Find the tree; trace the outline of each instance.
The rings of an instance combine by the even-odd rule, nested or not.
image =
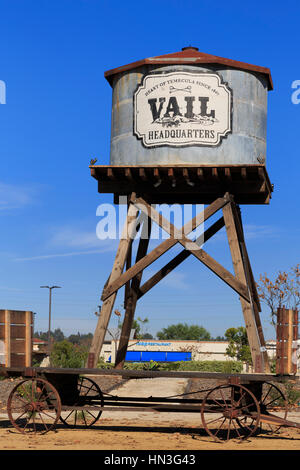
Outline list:
[[[67,338],[71,343],[79,345],[85,345],[90,343],[93,337],[92,333],[85,334],[81,334],[79,331],[77,334],[72,334]]]
[[[209,332],[202,326],[194,325],[189,325],[185,323],[177,323],[179,324],[174,324],[162,329],[162,330],[157,333],[157,338],[161,340],[194,340],[198,341],[203,340],[210,340],[211,336]]]
[[[55,342],[64,340],[65,338],[64,334],[60,328],[58,328],[53,331],[50,331],[50,338]],[[41,332],[35,332],[34,335],[35,337],[45,341],[48,341],[48,332],[44,332],[40,331]]]
[[[132,327],[135,331],[135,338],[138,339],[143,339],[145,335],[144,327],[148,322],[149,324],[149,320],[147,317],[144,319],[139,318],[141,317],[137,317],[137,318],[133,320]],[[117,311],[116,309],[115,314],[119,317],[118,322],[118,328],[121,332],[122,327],[122,323],[121,314],[118,309]]]
[[[135,337],[138,339],[143,339],[145,336],[144,326],[149,322],[148,318],[146,317],[144,320],[139,317],[137,317],[137,319],[133,321],[133,329],[135,329]]]
[[[60,328],[56,328],[52,334],[52,336],[55,342],[64,340],[65,338],[64,334]]]
[[[300,305],[300,272],[299,263],[296,266],[291,268],[289,272],[280,271],[273,282],[266,274],[260,276],[259,281],[257,284],[258,293],[261,300],[269,307],[271,315],[271,322],[275,327],[277,318],[277,309],[283,307],[295,309]]]
[[[145,333],[141,339],[155,339],[152,337],[154,336],[149,333]]]
[[[253,364],[252,363],[251,351],[249,346],[247,332],[246,328],[241,326],[242,327],[235,328],[233,327],[226,330],[225,335],[226,339],[229,341],[229,345],[226,350],[226,354],[230,357],[235,358],[240,361],[245,362],[249,364]]]

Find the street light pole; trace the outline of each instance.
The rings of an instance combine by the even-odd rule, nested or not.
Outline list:
[[[50,345],[51,327],[51,316],[52,298],[52,289],[57,288],[62,288],[59,286],[40,286],[40,288],[48,288],[49,290],[49,314],[48,333],[48,354],[50,357],[50,351],[51,345]]]

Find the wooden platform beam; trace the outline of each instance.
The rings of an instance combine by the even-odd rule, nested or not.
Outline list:
[[[125,195],[135,192],[145,199],[147,194],[151,194],[151,203],[163,203],[194,204],[203,203],[208,204],[222,195],[227,191],[235,195],[235,201],[239,204],[268,204],[273,190],[273,186],[270,181],[265,166],[261,164],[235,165],[204,165],[186,164],[168,165],[90,165],[91,174],[98,182],[98,192],[103,193],[114,193],[116,204],[118,196]]]

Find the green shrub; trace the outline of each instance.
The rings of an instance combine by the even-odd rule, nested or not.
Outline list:
[[[216,372],[225,373],[241,373],[243,365],[241,362],[233,361],[192,361],[190,362],[181,362],[179,370],[192,371]]]
[[[151,360],[150,363],[136,363],[126,362],[123,369],[134,370],[154,370],[177,371],[199,371],[210,372],[233,373],[238,373],[242,372],[243,365],[242,362],[234,361],[182,361],[166,363],[157,363]]]
[[[83,367],[87,357],[87,351],[85,348],[75,345],[70,342],[66,340],[63,340],[58,342],[54,343],[53,349],[50,356],[50,362],[53,367],[64,368],[79,368]]]
[[[105,362],[104,357],[101,356],[98,361],[97,366],[97,368],[104,369],[111,369],[113,368],[113,364]]]
[[[293,405],[298,404],[298,403],[300,400],[300,391],[298,387],[297,389],[293,383],[287,382],[285,385],[285,391],[284,391],[288,405]]]
[[[152,360],[149,361],[151,362],[144,363],[143,368],[143,370],[159,370],[160,368],[160,364]]]
[[[125,361],[124,368],[124,369],[131,370],[143,370],[145,363],[126,362]]]

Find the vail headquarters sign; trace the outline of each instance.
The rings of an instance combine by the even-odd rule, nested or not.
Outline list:
[[[195,145],[216,146],[227,133],[231,132],[231,91],[221,80],[217,74],[208,73],[173,72],[166,74],[153,74],[147,75],[137,89],[134,96],[134,134],[141,139],[146,147],[162,145],[181,147],[179,146]]]

